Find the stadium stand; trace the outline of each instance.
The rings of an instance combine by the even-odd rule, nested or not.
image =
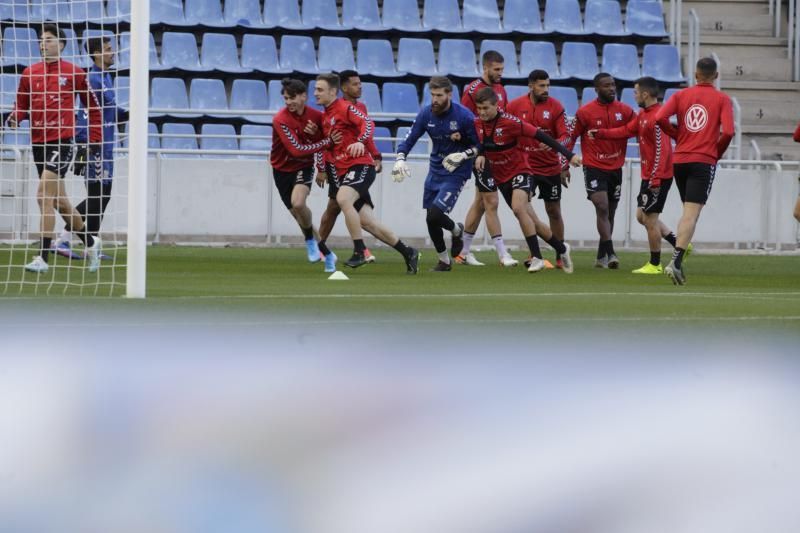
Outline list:
[[[151,107],[157,109],[172,109],[181,110],[190,109],[189,100],[184,80],[179,78],[154,78],[151,83],[151,91],[150,95],[151,103]],[[192,114],[171,113],[167,116],[173,117],[196,118],[200,115]],[[164,113],[151,113],[151,117],[157,117],[164,116]]]
[[[587,34],[591,34],[601,37],[616,37],[629,35],[623,25],[620,4],[617,0],[587,0],[585,8],[584,23],[584,29]]]
[[[398,72],[395,66],[394,55],[391,44],[388,40],[380,39],[359,39],[357,47],[357,69],[360,74],[367,74],[382,78],[389,78],[403,76],[405,73]]]
[[[432,41],[428,39],[408,38],[401,38],[398,45],[397,60],[397,70],[418,76],[429,77],[438,74]]]
[[[270,117],[263,115],[252,115],[244,112],[254,110],[266,110],[270,108],[269,103],[269,98],[266,84],[260,80],[238,79],[233,81],[230,98],[230,109],[235,110],[239,110],[243,112],[240,116],[242,119],[257,123],[267,123],[271,122]]]
[[[392,140],[390,140],[393,136],[390,129],[386,127],[379,126],[375,128],[375,146],[381,154],[390,154],[394,153]]]
[[[152,0],[150,6],[150,18],[151,24],[159,24],[169,26],[185,26],[186,22],[183,3],[181,0]]]
[[[427,30],[435,30],[443,32],[458,33],[462,33],[464,30],[459,12],[458,0],[425,0],[423,11],[423,27]]]
[[[479,74],[476,59],[474,45],[472,41],[464,39],[442,39],[439,44],[438,63],[438,67],[440,75],[450,75],[467,78],[476,78]]]
[[[526,75],[536,69],[541,69],[547,71],[551,80],[563,79],[560,72],[557,59],[555,46],[552,42],[542,41],[524,41],[521,46],[520,61],[520,72]]]
[[[463,0],[463,11],[462,22],[464,31],[494,34],[509,33],[508,29],[503,28],[496,0]]]
[[[255,29],[268,29],[270,26],[264,22],[261,11],[261,5],[259,0],[227,0],[224,4],[223,21],[224,25],[228,27],[243,26]]]
[[[503,22],[503,26],[506,30],[526,34],[538,34],[543,32],[538,0],[507,0],[504,7]]]
[[[346,37],[342,37],[322,36],[319,41],[318,66],[321,71],[340,71],[350,69],[355,69],[355,60],[350,39]]]
[[[407,83],[386,82],[383,86],[382,102],[383,106],[383,112],[388,113],[411,113],[415,115],[418,113],[420,106],[417,89],[413,84]],[[401,121],[408,122],[413,122],[413,118],[402,118]]]
[[[382,23],[384,28],[388,29],[392,29],[404,32],[420,32],[425,31],[422,26],[420,18],[420,12],[418,7],[417,0],[384,0],[383,5],[383,16]]]
[[[345,27],[351,27],[363,31],[373,31],[377,32],[383,30],[383,25],[380,16],[378,4],[378,0],[344,0],[342,10],[342,22]]]
[[[277,48],[274,37],[270,35],[245,34],[242,39],[241,56],[241,63],[242,67],[265,73],[279,74],[283,74],[291,72],[291,70],[280,66]]]
[[[601,71],[610,73],[618,80],[633,81],[641,77],[641,73],[639,65],[639,60],[638,51],[635,45],[631,44],[605,43],[603,47],[602,58]]]
[[[190,150],[195,151],[199,149],[195,129],[191,124],[179,123],[165,123],[162,128],[161,148],[167,150]],[[175,154],[165,153],[163,157],[174,158],[192,158],[199,156],[196,154]]]
[[[560,101],[564,107],[567,114],[570,117],[575,115],[579,106],[577,92],[573,87],[550,86],[550,95]]]
[[[265,0],[263,10],[263,20],[265,24],[275,27],[292,30],[306,30],[313,29],[313,26],[305,24],[301,18],[299,5],[297,0]]]
[[[365,104],[370,114],[383,112],[383,107],[379,88],[377,84],[372,82],[362,82],[362,97],[361,101]],[[376,122],[388,121],[392,119],[374,118]]]
[[[227,115],[218,115],[206,112],[209,110],[228,110],[228,102],[224,84],[221,80],[215,79],[209,79],[195,78],[190,82],[189,97],[190,108],[194,110],[203,111],[204,117],[224,117]]]
[[[307,26],[319,29],[335,31],[345,29],[349,29],[341,24],[338,15],[338,11],[335,0],[304,0],[302,3],[302,22]]]
[[[234,36],[229,34],[215,33],[206,33],[203,35],[200,59],[200,63],[203,68],[209,70],[222,72],[228,74],[244,74],[251,73],[252,69],[241,66],[237,44]]]
[[[587,81],[593,80],[594,76],[599,72],[598,67],[597,51],[594,43],[580,42],[565,42],[562,49],[560,73],[563,78]]]
[[[494,50],[502,54],[505,60],[503,78],[516,79],[522,77],[517,60],[516,48],[513,41],[503,40],[493,40],[489,39],[481,42],[478,58],[482,58],[484,53],[489,50]]]
[[[37,40],[36,32],[30,28],[16,27],[7,27],[3,30],[2,51],[2,59],[1,66],[23,69],[31,64],[40,60],[40,52]]]
[[[580,7],[578,0],[548,0],[545,5],[544,24],[544,31],[548,33],[556,33],[569,36],[576,35],[583,35],[586,33],[583,28],[583,24]]]
[[[306,36],[282,35],[280,43],[280,66],[284,69],[306,74],[315,74],[320,73],[317,64],[314,43],[311,37]]]
[[[193,33],[173,32],[164,32],[162,37],[161,54],[161,61],[162,67],[166,70],[176,70],[194,72],[209,72],[211,69],[201,66],[195,35]]]
[[[200,150],[216,150],[239,151],[239,145],[234,127],[229,124],[203,124],[201,128],[200,145]],[[204,157],[215,158],[231,158],[231,155],[215,154],[208,154]]]
[[[241,129],[241,136],[238,148],[242,151],[269,151],[272,140],[264,137],[272,138],[272,127],[268,126],[243,125]],[[253,155],[240,155],[239,158],[250,159],[254,159],[263,160],[263,156]]]
[[[643,57],[643,66],[642,73],[646,76],[651,76],[659,81],[669,83],[681,83],[686,80],[681,71],[680,60],[679,54],[676,48],[670,45],[663,45],[649,44],[644,46]]]

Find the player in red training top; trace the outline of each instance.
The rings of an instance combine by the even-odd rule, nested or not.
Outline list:
[[[470,251],[472,240],[479,227],[481,219],[485,215],[487,228],[493,240],[498,256],[502,262],[511,255],[506,252],[503,240],[500,221],[497,214],[498,202],[495,184],[489,170],[478,171],[474,168],[474,173],[476,180],[476,192],[474,200],[465,217],[464,245],[461,254],[455,258],[456,263],[474,266],[484,266]],[[507,99],[506,91],[500,82],[504,71],[504,57],[498,51],[490,50],[484,53],[482,57],[482,77],[472,82],[465,87],[462,95],[461,104],[476,115],[476,106],[475,97],[481,89],[489,87],[495,92],[500,110],[505,110]]]
[[[81,214],[70,204],[63,179],[73,159],[73,139],[75,132],[75,99],[76,93],[88,112],[89,143],[93,145],[102,145],[103,140],[101,107],[94,94],[90,89],[85,71],[76,65],[60,59],[60,55],[66,43],[66,35],[54,24],[44,24],[40,36],[40,45],[43,61],[26,67],[21,76],[14,109],[7,119],[8,127],[15,128],[24,120],[29,118],[33,158],[40,180],[37,192],[37,199],[41,214],[40,225],[40,253],[25,268],[30,272],[43,273],[48,271],[48,260],[55,223],[55,209],[59,212],[69,230],[75,232],[86,246],[89,272],[96,272],[100,266],[100,240],[87,232]]]
[[[305,238],[309,262],[319,262],[321,253],[333,263],[333,271],[335,271],[335,258],[325,245],[315,237],[312,214],[307,204],[307,200],[314,175],[314,157],[320,148],[314,145],[322,139],[322,113],[308,106],[306,84],[298,79],[284,78],[281,82],[281,90],[285,105],[273,118],[273,135],[270,161],[273,169],[273,177],[283,203],[298,223]]]
[[[320,237],[323,245],[333,229],[340,211],[336,198],[337,190],[335,182],[332,178],[332,173],[325,172],[317,176],[322,187],[326,179],[329,185],[328,192],[329,199],[325,210],[322,215],[319,228]],[[359,74],[352,70],[345,70],[338,73],[340,80],[342,96],[344,100],[352,104],[364,114],[368,116],[368,110],[365,104],[359,100],[362,96],[362,84]],[[375,163],[376,174],[380,174],[382,170],[382,155],[375,145],[374,140],[370,139],[366,147],[368,151],[372,156]],[[376,261],[375,257],[367,247],[364,252],[366,262],[371,263]]]
[[[722,157],[734,135],[734,121],[732,103],[728,96],[714,87],[714,82],[718,76],[716,61],[710,58],[702,58],[697,62],[695,74],[697,85],[680,91],[673,95],[657,114],[658,123],[666,130],[670,117],[676,114],[678,122],[674,164],[675,179],[683,205],[683,212],[678,226],[676,247],[672,260],[664,271],[677,286],[685,283],[682,261],[692,238],[702,209],[708,199],[713,183],[717,162]]]
[[[325,107],[323,118],[323,134],[327,141],[325,159],[331,163],[330,171],[335,173],[335,182],[338,188],[336,200],[345,218],[346,224],[354,244],[353,256],[344,264],[354,269],[366,263],[362,227],[380,240],[396,249],[404,258],[408,274],[417,274],[420,251],[406,245],[388,228],[375,217],[369,190],[376,176],[373,158],[366,148],[374,134],[374,126],[364,113],[348,102],[336,96],[340,86],[339,77],[334,74],[322,74],[316,78],[315,97],[318,104]],[[333,134],[342,134],[339,143],[330,140]]]
[[[531,193],[531,172],[527,155],[518,142],[523,138],[532,138],[544,143],[560,153],[576,167],[582,160],[537,127],[499,110],[497,97],[491,88],[483,88],[475,97],[479,116],[475,121],[481,155],[477,158],[475,166],[480,170],[489,165],[498,189],[518,220],[531,254],[531,260],[528,271],[537,272],[545,268],[538,242],[536,222],[531,215],[530,197]],[[547,225],[541,224],[541,237],[562,255],[565,272],[571,273],[573,269],[568,246],[554,236]],[[466,152],[448,155],[444,162],[445,168],[452,171],[468,157]]]
[[[581,142],[581,150],[584,162],[584,179],[588,198],[595,207],[599,240],[596,268],[619,268],[619,261],[614,250],[612,240],[615,214],[621,195],[622,173],[627,147],[627,139],[611,140],[592,139],[587,134],[590,129],[614,128],[628,124],[635,114],[631,107],[616,100],[616,86],[614,78],[609,73],[599,73],[594,79],[594,85],[597,95],[596,99],[583,105],[576,114],[575,124],[568,147],[572,148],[580,136]]]
[[[795,206],[794,212],[794,216],[797,221],[800,222],[800,196],[799,196]],[[796,142],[800,142],[800,123],[799,123],[794,133],[793,140]]]
[[[569,168],[565,160],[548,146],[535,140],[523,138],[520,142],[527,154],[532,173],[532,195],[539,188],[539,196],[544,202],[549,221],[549,226],[556,237],[560,240],[564,241],[564,227],[560,203],[562,192],[562,186],[569,186]],[[549,95],[550,80],[547,72],[543,70],[533,70],[528,77],[529,93],[511,101],[507,109],[508,113],[516,116],[522,120],[535,126],[555,139],[562,144],[567,144],[569,136],[566,114],[563,105],[556,99]],[[560,257],[557,253],[556,263],[559,268],[563,267]]]
[[[634,87],[634,97],[641,110],[627,125],[612,129],[589,130],[589,135],[599,139],[627,139],[635,135],[639,142],[641,158],[641,184],[638,198],[637,221],[646,227],[650,251],[650,261],[642,267],[634,270],[633,274],[661,274],[663,270],[661,264],[661,238],[676,247],[676,235],[658,218],[663,210],[673,179],[672,147],[669,134],[675,135],[674,127],[669,124],[669,132],[663,132],[655,117],[662,106],[658,103],[659,85],[653,77],[643,77],[636,81]]]

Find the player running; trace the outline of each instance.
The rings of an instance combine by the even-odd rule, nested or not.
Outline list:
[[[600,73],[593,78],[597,98],[581,107],[576,114],[576,119],[568,148],[572,149],[579,137],[581,141],[581,149],[584,162],[584,179],[588,198],[595,206],[599,243],[595,266],[599,268],[619,269],[619,260],[614,249],[612,239],[615,214],[621,195],[622,173],[627,147],[627,139],[600,140],[591,138],[587,134],[590,129],[607,129],[619,127],[629,123],[635,114],[630,106],[616,100],[616,86],[614,78],[609,73]]]
[[[321,147],[322,113],[307,105],[307,93],[306,84],[299,80],[285,77],[281,82],[281,91],[285,105],[273,118],[273,138],[270,159],[275,184],[283,203],[298,223],[305,239],[308,260],[313,263],[320,261],[320,252],[324,255],[326,262],[326,271],[335,271],[336,257],[314,231],[312,213],[307,204],[314,175],[314,157]]]
[[[650,260],[643,267],[633,270],[633,274],[661,274],[663,270],[661,263],[661,238],[676,247],[676,236],[658,217],[662,213],[673,179],[672,147],[669,137],[676,135],[676,129],[670,124],[666,127],[670,130],[662,132],[662,128],[655,120],[661,106],[658,102],[659,86],[653,77],[642,77],[634,83],[634,97],[641,110],[637,116],[624,126],[611,129],[589,130],[589,136],[598,139],[626,139],[635,135],[639,142],[641,158],[641,183],[636,214],[637,221],[645,227],[647,231],[650,253]]]
[[[332,231],[340,212],[336,199],[337,189],[335,182],[332,178],[333,174],[326,171],[317,177],[319,186],[323,186],[326,180],[329,186],[328,190],[329,198],[326,208],[322,215],[319,227],[320,242],[323,246]],[[352,104],[364,114],[368,116],[368,110],[365,104],[359,100],[362,95],[362,85],[359,74],[352,70],[343,70],[339,74],[342,96],[344,100]],[[374,161],[376,174],[380,174],[382,167],[382,155],[375,145],[374,140],[370,139],[366,146]],[[376,261],[375,257],[367,247],[364,252],[366,262],[371,263]]]
[[[498,189],[518,220],[532,257],[528,272],[538,272],[545,268],[538,242],[536,223],[530,213],[531,172],[527,156],[519,144],[520,138],[532,138],[546,144],[561,154],[574,166],[580,165],[582,159],[536,127],[498,109],[498,98],[491,88],[484,88],[478,92],[475,98],[479,117],[475,121],[481,153],[476,160],[475,167],[481,170],[489,164]],[[555,237],[547,226],[542,225],[542,238],[562,255],[565,272],[571,273],[573,269],[569,246]],[[469,151],[448,155],[443,162],[446,169],[453,171],[465,160],[471,157]]]
[[[366,144],[373,138],[374,127],[365,114],[348,102],[336,96],[340,85],[338,76],[334,74],[321,74],[316,79],[315,97],[318,104],[325,107],[323,118],[323,148],[327,150],[326,159],[332,162],[331,171],[337,173],[334,177],[338,190],[336,198],[354,244],[354,252],[345,265],[354,269],[366,263],[362,227],[383,242],[395,248],[404,258],[408,274],[418,273],[419,251],[406,245],[388,228],[378,221],[373,212],[373,204],[368,191],[376,176],[373,157],[366,151]],[[341,134],[341,139],[337,144],[331,137],[335,134]]]
[[[102,221],[111,196],[114,170],[114,149],[118,124],[128,120],[128,112],[117,106],[113,81],[109,72],[115,61],[115,56],[109,36],[90,38],[87,42],[87,49],[93,62],[88,73],[88,83],[96,99],[102,107],[102,146],[89,144],[87,123],[89,118],[86,111],[82,106],[76,116],[76,129],[75,140],[77,148],[73,170],[76,175],[82,176],[86,179],[87,198],[75,207],[83,218],[88,231],[97,239]],[[61,255],[73,258],[80,258],[70,248],[72,236],[68,228],[64,230],[55,242],[54,250]]]
[[[716,61],[711,58],[703,58],[697,61],[695,75],[697,85],[675,93],[658,112],[657,119],[660,126],[666,129],[671,116],[677,115],[678,124],[674,162],[675,181],[683,204],[683,212],[678,226],[677,243],[672,259],[664,271],[676,285],[683,285],[686,279],[682,263],[696,228],[700,214],[711,192],[717,163],[727,149],[735,133],[732,103],[728,96],[714,87],[714,82],[718,76]]]
[[[475,117],[468,109],[452,101],[452,84],[447,77],[435,76],[429,82],[431,104],[420,111],[406,137],[400,144],[397,151],[397,160],[392,171],[394,182],[401,182],[406,177],[410,177],[410,171],[405,159],[420,137],[427,132],[433,143],[428,174],[425,181],[423,203],[429,235],[438,255],[439,261],[432,271],[442,272],[450,271],[452,267],[444,239],[443,228],[452,233],[451,253],[454,258],[459,255],[463,246],[462,236],[465,228],[461,223],[456,224],[448,215],[455,205],[465,183],[470,178],[470,165],[463,165],[450,174],[442,165],[444,158],[451,154],[464,151],[470,157],[476,157],[478,143],[474,123]]]
[[[66,43],[66,35],[54,24],[44,24],[40,36],[40,47],[43,61],[26,67],[21,76],[14,109],[6,121],[9,127],[16,128],[20,122],[30,117],[32,150],[35,165],[40,178],[37,194],[37,201],[41,212],[40,225],[40,253],[24,268],[30,272],[44,273],[48,271],[48,260],[55,223],[55,210],[59,212],[68,228],[75,231],[86,247],[89,272],[96,272],[100,266],[100,240],[95,238],[88,231],[81,216],[72,206],[68,198],[63,179],[71,163],[75,120],[75,99],[76,93],[89,113],[89,139],[94,146],[102,143],[102,120],[100,106],[88,85],[85,70],[59,58]]]
[[[532,173],[532,195],[538,187],[540,197],[544,202],[552,233],[560,240],[564,241],[564,224],[561,212],[561,204],[562,186],[567,187],[569,183],[569,166],[564,159],[547,145],[535,140],[523,138],[520,142],[527,154]],[[528,77],[529,93],[509,102],[507,112],[535,126],[562,144],[566,144],[569,139],[567,119],[563,105],[556,99],[549,95],[550,80],[547,72],[543,70],[533,70]],[[559,253],[556,253],[556,264],[558,268],[564,268]]]
[[[476,180],[476,192],[474,200],[467,213],[465,219],[464,246],[461,254],[456,257],[456,262],[472,266],[485,266],[470,253],[472,240],[479,227],[481,219],[485,215],[487,228],[491,236],[501,263],[505,266],[516,266],[517,263],[506,250],[503,239],[500,221],[497,212],[498,204],[497,189],[489,170],[480,171],[473,169]],[[497,51],[489,50],[482,55],[482,77],[472,82],[465,87],[461,101],[462,105],[476,115],[475,95],[483,88],[490,87],[496,93],[499,108],[504,111],[507,101],[506,91],[501,83],[504,67],[504,57]]]

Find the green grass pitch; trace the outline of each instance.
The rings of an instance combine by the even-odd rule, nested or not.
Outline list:
[[[325,323],[352,320],[407,320],[487,323],[572,323],[623,324],[630,328],[661,321],[694,324],[745,324],[794,332],[800,330],[800,256],[716,255],[693,254],[684,264],[689,283],[683,287],[674,287],[665,276],[643,276],[629,273],[646,262],[647,253],[622,252],[620,271],[594,269],[592,252],[575,252],[576,273],[568,275],[556,270],[530,274],[522,267],[501,269],[493,252],[476,254],[488,266],[476,268],[456,266],[451,273],[433,273],[428,271],[435,263],[435,253],[424,249],[419,276],[407,276],[400,255],[384,247],[374,250],[379,262],[353,270],[342,267],[349,281],[329,281],[321,263],[307,263],[303,249],[212,248],[157,246],[148,249],[148,300],[131,301],[120,298],[73,298],[81,293],[78,286],[63,287],[68,275],[72,282],[92,279],[79,267],[54,269],[39,278],[39,285],[23,284],[20,290],[21,268],[4,267],[6,304],[15,300],[36,306],[106,309],[187,309],[229,314],[282,316]],[[0,264],[9,265],[8,250],[0,251]],[[109,283],[112,274],[106,268],[99,279]],[[99,294],[108,294],[110,286],[101,284]],[[124,283],[124,269],[116,272],[117,280]],[[337,250],[342,263],[349,251]],[[515,251],[514,256],[521,261],[526,254]],[[115,288],[115,296],[123,295],[121,285]],[[46,299],[46,287],[51,281],[50,297]],[[84,296],[95,290],[83,288]],[[36,278],[26,273],[26,282]],[[66,265],[61,257],[57,265]]]

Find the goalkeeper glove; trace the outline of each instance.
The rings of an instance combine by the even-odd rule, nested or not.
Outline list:
[[[400,158],[398,154],[398,158],[393,167],[392,171],[392,175],[393,181],[399,183],[403,181],[405,177],[410,177],[411,173],[409,168],[405,160]]]
[[[443,165],[445,169],[452,173],[468,158],[468,154],[465,152],[459,152],[448,155],[443,161]]]

